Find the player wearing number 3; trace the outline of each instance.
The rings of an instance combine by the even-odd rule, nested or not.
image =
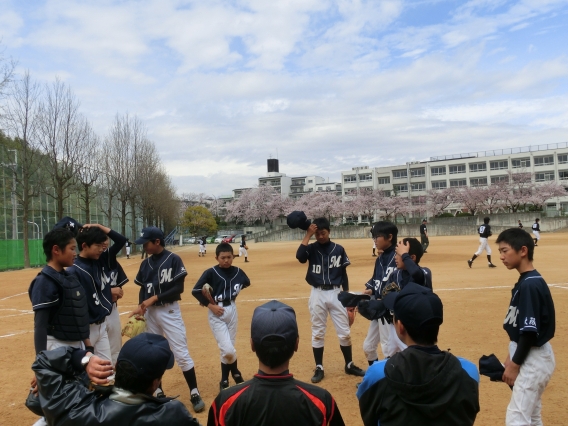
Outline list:
[[[180,367],[190,390],[190,397],[193,407],[196,412],[204,411],[205,406],[199,394],[194,366],[194,362],[190,356],[187,345],[186,331],[178,303],[184,290],[184,282],[187,272],[180,257],[164,248],[164,234],[159,228],[151,226],[143,229],[141,237],[136,240],[134,244],[143,244],[145,252],[151,255],[141,263],[140,268],[134,282],[141,287],[139,295],[139,307],[129,315],[144,315],[146,320],[147,332],[162,335],[167,339],[176,361]],[[163,394],[161,383],[156,396]]]
[[[309,307],[312,325],[312,344],[316,367],[314,375],[311,379],[312,383],[319,383],[324,378],[323,358],[325,333],[328,313],[330,315],[340,342],[340,347],[344,357],[346,373],[357,376],[364,376],[364,371],[356,366],[352,360],[352,347],[347,309],[339,302],[337,295],[341,290],[348,291],[349,287],[346,269],[350,262],[343,247],[330,241],[330,225],[328,220],[324,218],[317,218],[309,227],[296,253],[296,258],[302,263],[308,262],[308,269],[305,280],[312,286],[309,301]],[[309,244],[311,235],[315,235],[316,243]]]

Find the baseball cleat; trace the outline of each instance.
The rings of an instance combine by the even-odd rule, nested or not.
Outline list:
[[[235,374],[234,373],[233,378],[236,384],[239,384],[244,382],[244,380],[241,375],[242,374]]]
[[[491,263],[492,264],[487,265],[489,266],[487,267],[494,268],[497,266],[495,265]]]
[[[346,365],[345,368],[345,373],[356,376],[362,377],[365,375],[365,371],[356,366],[352,361],[350,366]]]
[[[311,382],[314,383],[319,383],[324,377],[324,370],[317,366],[314,372],[314,376],[311,378]]]
[[[220,391],[224,390],[225,389],[229,388],[229,381],[227,380],[222,380],[220,383]]]
[[[473,261],[472,260],[468,260],[467,262],[469,266],[469,268],[471,268],[473,263]]]
[[[205,406],[205,405],[202,399],[199,394],[192,394],[190,400],[192,405],[195,412],[198,413],[204,410]]]

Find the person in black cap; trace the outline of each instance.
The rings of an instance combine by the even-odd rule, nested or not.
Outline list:
[[[190,400],[195,412],[202,412],[206,407],[198,391],[194,362],[189,353],[187,341],[185,324],[182,317],[179,302],[184,291],[184,283],[187,273],[182,260],[178,255],[165,249],[164,234],[161,229],[154,226],[143,228],[140,238],[136,239],[135,244],[143,244],[144,249],[150,256],[141,263],[134,282],[140,286],[139,297],[139,306],[130,315],[144,315],[148,332],[163,335],[168,341],[188,386],[190,393]],[[163,395],[163,389],[160,385],[156,395]]]
[[[153,398],[152,394],[158,386],[166,369],[171,369],[174,364],[174,357],[165,338],[155,334],[143,333],[126,342],[120,352],[117,363],[114,386],[108,386],[113,370],[111,362],[98,357],[87,351],[68,346],[60,347],[54,350],[41,352],[32,366],[39,385],[39,400],[46,419],[49,425],[109,425],[132,424],[182,426],[199,425],[182,403],[171,398]],[[104,388],[106,392],[90,391],[77,377],[82,374],[86,372],[91,382]]]
[[[443,306],[439,297],[429,289],[415,283],[408,283],[401,291],[388,294],[383,299],[386,308],[392,311],[397,335],[408,347],[387,360],[378,361],[370,367],[357,391],[361,415],[365,426],[382,426],[405,425],[438,426],[473,425],[479,409],[479,374],[475,365],[469,361],[440,350],[436,344],[439,328],[443,321]]]
[[[289,372],[289,361],[298,348],[299,341],[298,328],[294,308],[274,300],[255,308],[251,325],[251,348],[256,354],[259,360],[259,370],[253,379],[221,391],[209,409],[208,426],[224,425],[228,426],[239,425],[255,426],[266,425],[276,426],[283,425],[319,425],[342,426],[344,422],[334,399],[329,392],[316,386],[298,381]]]

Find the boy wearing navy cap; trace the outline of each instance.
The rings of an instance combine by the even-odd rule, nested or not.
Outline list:
[[[361,415],[365,426],[377,425],[386,426],[419,424],[425,426],[473,425],[479,409],[479,376],[476,366],[469,361],[440,350],[436,344],[439,328],[443,321],[443,306],[439,297],[426,287],[413,283],[408,283],[401,291],[388,294],[383,299],[385,306],[393,312],[396,335],[409,347],[395,354],[389,359],[376,362],[369,368],[357,392]]]

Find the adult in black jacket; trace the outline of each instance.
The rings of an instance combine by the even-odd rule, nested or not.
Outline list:
[[[111,362],[97,357],[86,351],[66,346],[50,351],[41,352],[32,366],[38,381],[40,403],[48,424],[53,426],[128,425],[157,425],[182,426],[199,425],[181,402],[168,398],[155,398],[151,396],[158,386],[165,370],[173,367],[174,357],[165,338],[156,334],[142,333],[124,344],[118,358],[115,385],[104,394],[96,391],[89,391],[79,379],[85,370],[91,381],[100,385],[108,384],[108,378],[112,371]]]
[[[443,319],[443,308],[441,300],[429,289],[414,283],[408,283],[401,292],[388,294],[383,300],[388,310],[394,311],[394,324],[397,335],[409,347],[390,358],[374,363],[368,370],[357,392],[361,415],[365,426],[397,426],[410,425],[433,426],[465,426],[473,425],[479,409],[479,376],[476,366],[469,361],[440,350],[436,345],[439,327]]]

